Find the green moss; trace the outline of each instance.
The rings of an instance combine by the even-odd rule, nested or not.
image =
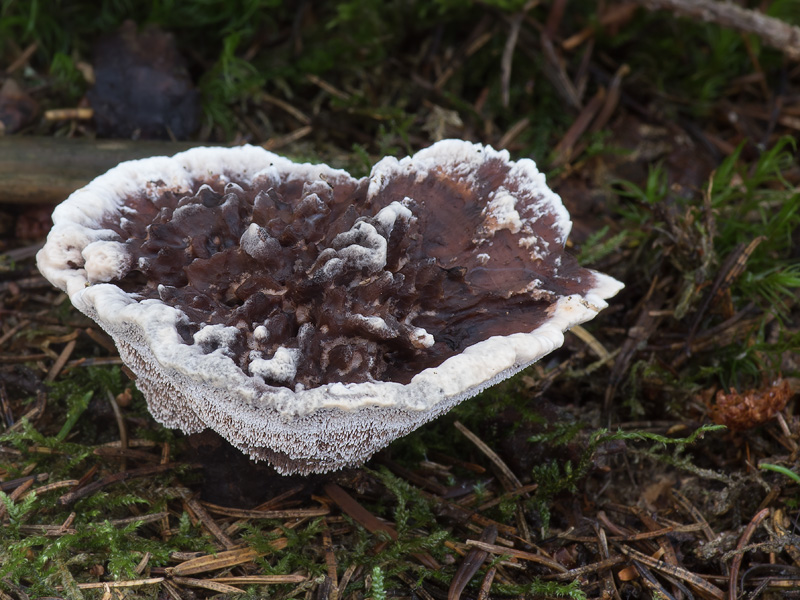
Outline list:
[[[708,182],[705,199],[672,194],[663,168],[653,167],[644,187],[620,181],[622,228],[609,242],[623,246],[626,239],[635,259],[628,263],[628,272],[617,276],[626,281],[650,281],[654,272],[668,273],[682,281],[680,296],[673,299],[676,319],[683,320],[687,329],[699,326],[700,332],[723,321],[719,311],[710,310],[719,299],[706,305],[706,298],[715,280],[726,275],[734,266],[730,261],[742,255],[743,270],[720,290],[729,295],[735,313],[753,305],[760,318],[749,330],[725,342],[725,338],[710,352],[701,352],[683,374],[687,383],[707,387],[713,379],[727,387],[757,387],[763,380],[778,377],[781,353],[799,350],[797,337],[784,329],[782,322],[796,306],[800,281],[800,267],[793,255],[793,234],[800,226],[800,195],[781,175],[794,161],[794,140],[785,137],[750,164],[743,162],[740,149],[722,162]],[[608,247],[593,239],[588,251],[601,253]],[[767,326],[776,317],[779,329],[769,337]],[[754,240],[758,242],[750,256],[740,254]],[[703,311],[701,323],[694,324],[698,311]],[[740,341],[744,336],[750,341],[744,347]]]

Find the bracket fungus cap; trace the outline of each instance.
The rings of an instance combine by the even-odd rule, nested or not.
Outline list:
[[[511,161],[507,152],[458,140],[444,140],[401,160],[385,157],[361,180],[325,165],[299,164],[258,147],[198,148],[175,155],[124,162],[77,191],[53,211],[53,228],[37,258],[40,271],[114,338],[123,361],[131,368],[156,420],[189,433],[210,427],[251,457],[270,461],[280,473],[324,472],[363,462],[377,450],[492,385],[520,371],[562,344],[564,330],[593,318],[623,285],[609,276],[580,267],[563,249],[571,227],[570,216],[530,159]]]

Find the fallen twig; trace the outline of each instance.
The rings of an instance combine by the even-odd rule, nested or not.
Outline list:
[[[794,26],[755,10],[747,9],[730,2],[720,2],[713,0],[636,0],[650,10],[668,9],[680,15],[697,18],[746,33],[755,34],[767,44],[782,51],[792,60],[800,60],[800,27]]]

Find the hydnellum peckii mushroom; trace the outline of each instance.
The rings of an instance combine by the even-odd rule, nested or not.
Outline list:
[[[594,317],[623,285],[608,276],[582,268],[562,250],[571,226],[569,215],[531,160],[510,161],[508,153],[477,144],[447,139],[402,160],[384,158],[361,180],[325,165],[298,164],[257,147],[198,148],[177,155],[122,163],[72,195],[53,212],[54,227],[37,259],[41,272],[113,337],[157,421],[192,433],[210,427],[252,457],[269,461],[282,473],[323,472],[361,463],[379,449],[486,388],[514,374],[561,345],[565,330]]]

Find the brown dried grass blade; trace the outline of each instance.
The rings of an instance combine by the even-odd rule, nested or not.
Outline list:
[[[300,574],[289,574],[285,575],[250,575],[242,576],[216,577],[209,580],[220,583],[225,583],[243,585],[259,585],[282,584],[301,583],[308,580],[307,576]]]
[[[370,532],[375,533],[379,531],[385,532],[391,539],[396,540],[398,535],[395,529],[389,525],[381,521],[359,503],[336,483],[328,483],[324,488],[326,493],[340,508],[340,509]]]
[[[180,584],[207,589],[221,593],[228,594],[240,594],[245,593],[241,589],[225,584],[206,579],[200,579],[181,577],[173,577],[172,582]]]
[[[160,583],[164,581],[165,577],[157,577],[142,579],[105,582],[87,583],[75,583],[79,589],[95,589],[118,588],[136,587],[146,585],[151,585]],[[60,589],[58,586],[56,589]]]
[[[453,578],[448,593],[448,600],[459,600],[464,589],[483,564],[488,556],[488,552],[482,549],[476,548],[472,548],[463,561]],[[480,541],[484,543],[493,544],[497,538],[497,528],[492,525],[483,530]]]
[[[343,489],[335,483],[328,483],[324,488],[327,495],[339,506],[341,510],[347,514],[366,529],[372,533],[383,531],[393,540],[398,540],[398,533],[393,527],[381,521],[359,503]],[[412,555],[424,565],[430,568],[438,570],[440,566],[432,556],[426,552],[420,553],[412,553]]]
[[[188,560],[167,570],[173,575],[178,576],[192,575],[225,568],[245,563],[251,562],[255,559],[265,555],[265,553],[261,553],[252,548],[240,548],[238,549],[220,552],[216,554],[210,554]],[[272,541],[273,550],[279,550],[285,547],[287,543],[287,538],[280,538]]]
[[[304,518],[325,516],[331,513],[327,508],[274,510],[242,509],[221,506],[205,502],[201,504],[211,513],[242,519],[281,519]]]

